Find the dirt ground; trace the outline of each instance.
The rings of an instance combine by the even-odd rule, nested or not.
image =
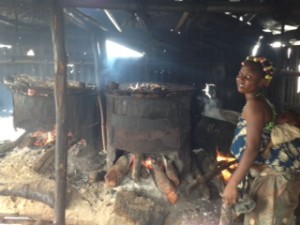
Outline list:
[[[121,224],[128,225],[217,225],[219,220],[221,204],[218,187],[213,181],[208,182],[212,199],[208,200],[202,194],[201,190],[197,189],[188,194],[187,189],[190,181],[188,177],[183,179],[177,190],[179,194],[179,201],[174,205],[169,202],[164,194],[157,187],[151,175],[142,178],[136,184],[128,175],[117,188],[109,188],[103,180],[106,173],[106,154],[102,151],[91,153],[87,153],[80,148],[70,148],[68,154],[68,164],[66,221],[67,225],[117,225]],[[46,149],[41,147],[37,148],[29,145],[18,146],[0,154],[0,223],[3,223],[3,216],[26,217],[54,221],[54,197],[55,193],[54,164],[45,172],[39,173],[34,170],[36,164],[45,155]],[[22,135],[22,131],[15,131],[12,127],[12,117],[0,118],[0,122],[3,126],[0,130],[0,147],[6,139],[13,141]],[[96,171],[98,175],[96,181],[91,181],[88,176]],[[26,224],[18,222],[17,224]],[[48,225],[52,222],[42,225]]]
[[[214,225],[218,223],[220,203],[220,199],[216,198],[209,201],[203,200],[197,191],[187,195],[184,188],[184,183],[179,187],[180,198],[177,204],[173,205],[168,202],[165,197],[157,188],[151,177],[145,179],[141,179],[139,183],[135,183],[128,177],[123,181],[121,185],[115,188],[108,188],[101,177],[95,182],[90,183],[83,169],[80,174],[72,174],[68,179],[68,190],[71,190],[66,211],[66,220],[68,224],[77,225],[112,225],[116,224],[133,225],[160,225]],[[40,159],[44,151],[43,149],[32,149],[28,147],[19,148],[17,147],[1,158],[0,177],[0,191],[7,189],[11,190],[21,184],[35,184],[34,187],[40,190],[42,194],[50,193],[48,197],[53,199],[55,181],[53,179],[53,175],[41,175],[35,172],[32,168],[36,161]],[[38,201],[21,197],[0,196],[0,214],[26,215],[49,220],[53,220],[54,216],[54,210],[45,203]],[[87,171],[94,168],[88,166],[90,157],[79,157],[76,163]],[[105,154],[97,154],[98,165],[104,168]],[[94,156],[92,160],[96,160]]]

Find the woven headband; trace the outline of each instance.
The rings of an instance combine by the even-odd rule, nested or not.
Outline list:
[[[271,61],[264,57],[258,56],[260,57],[253,56],[249,56],[241,63],[243,67],[244,66],[246,62],[251,62],[260,63],[261,66],[263,70],[264,76],[265,79],[271,81],[273,77],[274,73],[274,69]]]

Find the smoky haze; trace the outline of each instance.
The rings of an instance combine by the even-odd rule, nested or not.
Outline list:
[[[5,87],[3,83],[0,83],[0,97],[1,95],[0,102],[0,117],[7,116],[11,115],[13,109],[12,92],[6,87]]]

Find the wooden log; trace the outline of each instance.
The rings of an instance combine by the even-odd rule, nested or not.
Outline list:
[[[220,174],[223,170],[227,169],[231,166],[237,163],[237,161],[233,161],[229,162],[225,161],[220,161],[216,163],[214,169],[209,172],[208,173],[204,175],[204,181],[202,182],[205,182],[210,179]]]
[[[171,204],[176,204],[179,198],[179,194],[177,193],[176,189],[165,173],[165,172],[162,167],[158,165],[155,163],[153,163],[153,169],[154,179],[157,186],[160,191],[165,194],[168,200]]]
[[[38,173],[44,174],[46,172],[50,165],[54,165],[55,157],[55,145],[53,145],[53,146],[49,148],[37,162],[37,163],[34,164],[33,169],[35,171]]]
[[[104,178],[105,178],[105,184],[109,187],[117,187],[123,180],[128,173],[130,168],[130,165],[128,157],[125,155],[123,155],[109,168]]]
[[[0,187],[0,195],[7,196],[20,197],[24,198],[41,202],[47,205],[52,208],[54,207],[55,195],[53,189],[54,191],[54,184],[50,189],[47,185],[48,190],[43,189],[45,188],[44,184],[40,183],[35,182],[37,181],[31,181],[33,182],[26,183],[6,184],[1,184]]]
[[[55,144],[48,149],[47,150],[39,160],[34,164],[33,169],[35,171],[38,173],[42,174],[46,174],[46,173],[49,168],[50,167],[54,167],[55,159]],[[71,154],[77,154],[79,150],[86,147],[86,143],[84,139],[78,141],[75,139],[73,139],[69,141],[71,146],[68,150],[68,152],[71,152]]]
[[[55,200],[54,185],[55,185],[53,181],[49,184],[45,185],[46,184],[42,181],[36,182],[38,181],[29,181],[31,182],[23,183],[11,183],[13,184],[5,183],[1,183],[0,186],[0,195],[4,196],[21,197],[26,199],[38,201],[47,205],[52,208],[54,208]],[[72,197],[72,189],[69,189],[66,193],[66,200],[67,198],[66,204],[66,208]]]
[[[134,182],[138,182],[140,180],[141,174],[141,167],[142,159],[143,155],[140,153],[135,153],[134,155],[132,169],[132,176],[131,176],[134,181]]]
[[[37,218],[38,215],[28,215],[10,214],[1,214],[0,219],[0,220],[2,223],[3,224],[13,224],[32,225],[46,225],[53,224],[51,221],[42,219],[41,218]]]
[[[181,182],[179,176],[178,172],[173,162],[169,159],[167,159],[164,155],[163,157],[164,166],[166,173],[167,177],[170,179],[176,188],[179,186]]]
[[[221,170],[227,169],[232,165],[238,163],[235,161],[228,162],[224,161],[221,161],[216,163],[213,169],[201,177],[195,180],[195,182],[189,186],[188,191],[189,192],[193,191],[196,188],[200,185],[204,184],[206,182],[212,178],[218,175],[223,171]]]

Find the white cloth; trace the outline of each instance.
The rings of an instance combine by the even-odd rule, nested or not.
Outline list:
[[[283,123],[285,124],[281,124],[275,125],[271,132],[271,141],[274,146],[280,144],[284,143],[289,142],[297,138],[300,138],[300,130],[298,127],[290,125],[291,124]]]

